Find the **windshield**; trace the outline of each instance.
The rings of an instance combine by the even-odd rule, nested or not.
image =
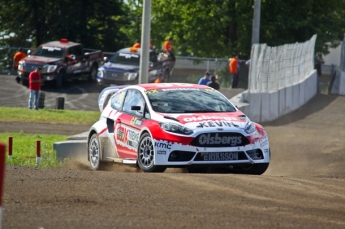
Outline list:
[[[138,54],[126,53],[115,53],[109,60],[109,62],[118,64],[129,65],[134,65],[139,66],[140,62],[140,56]]]
[[[64,50],[60,48],[55,47],[41,46],[40,47],[36,49],[35,53],[32,54],[35,56],[41,56],[55,58],[63,58],[64,52]]]
[[[216,90],[210,89],[202,89],[180,88],[175,88],[173,89],[164,89],[156,90],[152,93],[146,93],[149,99],[152,107],[154,111],[164,113],[179,113],[218,112],[233,112],[237,110],[221,93]]]

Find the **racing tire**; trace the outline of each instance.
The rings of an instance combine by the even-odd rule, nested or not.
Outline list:
[[[164,72],[164,82],[166,83],[170,81],[170,74],[169,69],[166,69]]]
[[[97,77],[97,73],[98,69],[96,65],[95,64],[93,65],[92,66],[90,70],[90,72],[87,79],[88,79],[88,81],[92,82],[96,81]]]
[[[101,170],[105,165],[106,164],[101,161],[101,147],[99,139],[97,134],[95,132],[91,137],[88,143],[88,157],[90,164],[90,168],[93,170]]]
[[[158,166],[154,165],[154,143],[151,137],[148,133],[144,133],[141,137],[139,143],[137,153],[138,151],[138,157],[137,161],[140,168],[143,172],[164,172],[167,168],[163,166]]]
[[[235,172],[243,174],[256,175],[262,175],[267,169],[269,165],[269,163],[262,163],[258,164],[254,164],[243,166],[235,166],[233,167]]]
[[[190,173],[207,173],[208,171],[208,167],[187,167],[187,171]]]
[[[55,81],[55,88],[60,89],[58,88],[62,88],[64,78],[64,74],[65,75],[63,71],[60,71],[57,76],[57,77]]]

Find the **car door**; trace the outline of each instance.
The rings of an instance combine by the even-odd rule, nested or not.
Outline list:
[[[83,55],[82,51],[82,47],[80,45],[76,45],[78,46],[75,46],[68,48],[67,59],[68,57],[68,72],[66,73],[73,75],[77,75],[81,73],[85,67],[86,63],[86,61]]]
[[[121,115],[117,117],[114,121],[114,126],[116,145],[118,154],[120,158],[125,159],[137,159],[137,148],[139,143],[140,133],[142,127],[144,122],[144,112],[146,104],[144,98],[139,90],[133,89],[128,89],[124,99]]]

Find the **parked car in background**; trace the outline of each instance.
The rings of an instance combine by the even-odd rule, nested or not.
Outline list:
[[[125,86],[114,86],[105,88],[100,94],[98,104],[101,114],[100,119],[90,128],[88,136],[87,157],[93,170],[101,169],[106,162],[120,163],[138,166],[143,172],[163,172],[166,168],[177,167],[184,167],[191,173],[197,172],[202,173],[207,172],[210,167],[231,168],[235,171],[246,174],[260,175],[264,173],[270,164],[270,148],[267,134],[262,126],[253,122],[230,102],[225,96],[218,91],[204,85],[175,83],[166,83],[154,84],[150,83]]]
[[[96,81],[98,67],[103,64],[103,55],[101,50],[91,50],[90,52],[83,49],[82,44],[69,41],[68,39],[61,39],[58,41],[52,41],[41,45],[28,56],[21,61],[20,62],[18,68],[18,75],[20,78],[23,85],[28,85],[28,77],[30,72],[39,66],[42,67],[42,76],[45,83],[50,82],[54,82],[54,85],[58,88],[62,87],[64,81],[69,80],[83,78],[92,81]]]
[[[131,47],[129,48],[125,48],[118,51],[113,55],[109,59],[105,64],[99,67],[97,77],[98,84],[102,86],[117,85],[123,85],[138,84],[140,63],[141,48],[135,48]],[[162,53],[157,53],[155,49],[150,49],[149,54],[149,77],[148,82],[153,82],[157,78],[159,73],[164,73],[164,82],[169,82],[174,66],[175,62],[169,57]]]

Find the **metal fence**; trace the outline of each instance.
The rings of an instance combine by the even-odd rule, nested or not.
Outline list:
[[[251,60],[249,72],[248,87],[249,92],[269,92],[276,91],[282,88],[288,87],[301,82],[314,70],[314,55],[316,36],[315,34],[311,39],[303,43],[290,44],[274,47],[270,47],[265,44],[257,44],[253,45],[251,55]]]

